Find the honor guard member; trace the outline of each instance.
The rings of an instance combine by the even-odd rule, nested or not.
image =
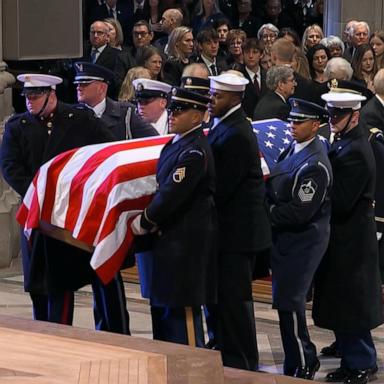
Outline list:
[[[57,100],[55,89],[62,81],[60,77],[40,74],[24,74],[17,77],[23,83],[23,93],[26,102],[27,112],[15,115],[6,124],[1,150],[1,165],[4,178],[13,189],[23,197],[40,166],[55,156],[62,152],[85,145],[113,141],[113,136],[106,128],[103,123],[95,118],[93,112],[84,107],[73,107]],[[73,310],[74,290],[88,283],[92,272],[89,265],[90,254],[79,249],[35,231],[30,245],[22,233],[21,238],[25,289],[30,293],[33,306],[33,315],[35,319],[67,324],[72,324]]]
[[[172,88],[172,86],[166,83],[155,80],[140,78],[134,80],[132,83],[135,90],[135,96],[137,103],[137,109],[138,113],[144,121],[151,124],[157,131],[160,135],[164,135],[168,134],[168,113],[167,111],[168,95]]]
[[[320,366],[315,345],[311,342],[306,323],[305,307],[307,294],[310,290],[315,272],[327,248],[329,239],[331,210],[330,201],[330,193],[332,182],[332,171],[325,147],[317,135],[321,121],[328,115],[325,109],[313,103],[299,99],[290,99],[291,109],[288,119],[291,123],[292,143],[281,155],[278,162],[267,180],[267,194],[270,207],[270,218],[272,226],[273,242],[271,259],[272,273],[273,308],[278,310],[280,330],[285,355],[284,366],[284,374],[312,380]]]
[[[13,116],[6,124],[1,149],[1,165],[4,178],[13,189],[23,197],[41,165],[64,151],[91,144],[114,141],[112,134],[90,109],[80,106],[70,106],[57,100],[55,87],[62,82],[62,78],[41,74],[23,74],[18,76],[18,80],[24,83],[23,93],[26,100],[27,112]],[[128,333],[129,318],[126,308],[125,295],[121,280],[114,280],[109,284],[104,286],[89,265],[91,254],[42,234],[38,231],[33,231],[31,247],[22,233],[22,251],[25,289],[30,293],[33,305],[33,315],[35,319],[67,324],[72,324],[74,304],[74,291],[83,286],[92,282],[95,296],[95,310],[98,314],[96,328],[109,331]]]
[[[94,111],[97,117],[99,117],[111,131],[117,140],[123,140],[139,138],[158,135],[158,133],[152,125],[143,121],[139,115],[135,112],[135,107],[132,103],[113,100],[107,96],[109,86],[113,80],[114,73],[108,69],[99,65],[86,62],[76,62],[74,66],[76,71],[76,74],[74,82],[77,86],[77,98],[79,103],[83,103]]]
[[[173,88],[169,108],[169,124],[170,132],[176,134],[163,148],[158,162],[157,173],[158,188],[151,202],[142,215],[137,216],[131,224],[134,235],[142,235],[153,231],[154,235],[153,249],[149,258],[142,258],[143,263],[150,264],[142,269],[153,271],[145,277],[144,284],[150,287],[149,291],[154,339],[203,347],[204,341],[201,314],[201,305],[216,303],[217,287],[216,273],[217,268],[216,247],[217,225],[213,196],[215,185],[214,161],[210,147],[201,127],[202,121],[209,98],[180,88]]]
[[[315,324],[320,327],[333,330],[342,356],[340,368],[326,376],[326,381],[353,384],[364,384],[375,378],[377,370],[376,351],[370,331],[383,323],[383,315],[374,208],[375,180],[375,161],[372,149],[359,123],[359,110],[365,97],[355,90],[353,83],[344,82],[344,87],[340,89],[335,81],[330,91],[321,97],[326,101],[330,117],[331,130],[335,135],[329,152],[329,156],[333,170],[334,180],[331,196],[332,211],[331,216],[331,231],[328,249],[319,267],[315,281],[315,287],[313,307],[313,316]]]
[[[218,329],[217,346],[221,351],[224,365],[247,370],[258,370],[258,355],[252,291],[252,277],[257,256],[271,246],[270,224],[265,203],[265,190],[257,140],[250,123],[241,107],[242,97],[248,80],[231,73],[225,73],[218,76],[210,76],[211,101],[208,108],[213,122],[208,138],[215,159],[216,173],[216,188],[215,201],[218,213],[219,238],[217,329]]]

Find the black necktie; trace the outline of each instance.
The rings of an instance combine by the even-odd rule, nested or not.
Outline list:
[[[254,78],[253,80],[256,91],[258,93],[260,92],[260,88],[258,80],[258,75],[256,74],[255,73]]]
[[[109,17],[114,19],[115,17],[114,12],[112,8],[110,8],[109,11]]]
[[[213,76],[217,76],[217,72],[215,64],[212,63],[210,66],[210,69]]]

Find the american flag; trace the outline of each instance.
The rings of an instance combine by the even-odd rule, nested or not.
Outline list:
[[[108,283],[120,268],[131,245],[133,237],[130,227],[132,221],[149,203],[156,190],[156,165],[162,148],[173,135],[163,136],[87,146],[62,153],[43,165],[37,173],[26,194],[17,214],[17,219],[24,229],[25,234],[29,239],[33,230],[38,228],[43,221],[55,227],[69,231],[72,237],[94,249],[91,259],[91,265],[103,282]],[[269,168],[263,157],[278,156],[279,151],[269,144],[260,145],[262,170],[265,177],[269,175]],[[263,138],[267,135],[266,131],[275,132],[271,127],[281,127],[286,124],[278,120],[272,120],[268,122],[253,123],[253,127]]]
[[[269,119],[267,120],[263,120],[252,122],[252,126],[255,134],[257,135],[258,139],[259,148],[267,164],[270,171],[273,169],[280,154],[288,147],[292,140],[291,133],[289,128],[290,124],[284,121],[277,119]]]

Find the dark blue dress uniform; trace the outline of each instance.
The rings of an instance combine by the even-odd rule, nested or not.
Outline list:
[[[154,339],[186,344],[194,344],[201,347],[205,345],[201,317],[201,305],[216,302],[217,290],[216,267],[216,246],[217,226],[216,211],[213,198],[215,183],[214,161],[211,149],[200,125],[199,126],[184,135],[171,140],[164,146],[159,159],[156,176],[158,184],[158,188],[151,203],[145,210],[141,218],[141,227],[147,230],[158,229],[154,236],[152,251],[141,257],[141,270],[151,271],[146,275],[140,276],[142,283],[148,287],[147,291],[150,299]],[[188,312],[192,314],[195,339],[192,343],[187,329],[190,316],[186,316]],[[200,95],[191,96],[191,92],[179,90],[178,94],[184,92],[182,98],[203,99],[207,104],[207,98]],[[173,101],[169,108],[177,107],[180,103]],[[191,108],[192,100],[182,107]]]
[[[217,178],[215,200],[218,213],[219,235],[219,268],[217,319],[218,332],[217,339],[217,347],[221,352],[224,365],[249,370],[258,370],[258,354],[252,292],[252,283],[254,268],[259,255],[271,246],[270,226],[265,201],[265,186],[262,173],[257,139],[253,132],[252,127],[244,112],[239,104],[222,117],[209,133],[208,138],[214,154]],[[224,88],[236,88],[236,81],[248,81],[233,75],[221,75],[216,77],[211,77],[211,88],[222,89],[219,80],[227,82]]]
[[[89,264],[91,254],[42,234],[38,231],[34,231],[30,245],[22,234],[22,250],[25,290],[30,292],[35,319],[68,324],[72,323],[74,303],[74,290],[90,283],[105,293],[95,299],[96,325],[98,329],[125,333],[129,332],[129,318],[127,313],[122,281],[117,279],[104,287]],[[36,117],[28,112],[16,115],[9,120],[6,125],[1,150],[1,165],[4,178],[15,191],[24,196],[33,178],[41,165],[55,156],[65,151],[86,145],[111,141],[115,138],[100,120],[96,118],[90,109],[80,106],[72,106],[58,102],[56,109],[52,115],[47,118]],[[51,77],[46,75],[31,75],[31,86],[36,78],[49,81]],[[46,92],[51,87],[44,86]],[[31,87],[34,92],[37,87]]]
[[[383,314],[374,207],[375,181],[375,159],[371,147],[361,126],[357,125],[345,132],[345,128],[336,136],[329,152],[329,157],[333,168],[334,180],[331,196],[332,209],[330,242],[326,253],[321,263],[316,276],[313,309],[313,316],[316,326],[334,330],[342,356],[340,369],[327,375],[327,381],[343,381],[347,383],[366,383],[377,368],[376,361],[376,352],[370,330],[383,323]],[[357,109],[356,101],[352,104],[353,100],[364,100],[355,93],[349,93],[343,100],[344,89],[338,96],[331,92],[322,96],[326,100],[331,114],[352,114],[353,108]],[[344,110],[340,109],[343,104]]]
[[[277,309],[279,314],[281,335],[285,354],[284,367],[284,374],[311,379],[318,368],[318,361],[316,355],[316,348],[310,339],[306,325],[305,308],[306,299],[316,270],[327,248],[330,231],[330,219],[331,209],[329,196],[332,183],[332,171],[325,147],[316,135],[309,143],[296,153],[294,153],[295,146],[301,145],[293,142],[283,153],[267,181],[267,195],[271,206],[270,217],[272,226],[273,242],[271,259],[273,296],[273,308]],[[289,120],[302,121],[311,119],[320,120],[326,111],[312,103],[296,99],[291,99],[292,108]]]

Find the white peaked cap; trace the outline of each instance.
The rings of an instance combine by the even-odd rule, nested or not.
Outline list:
[[[172,87],[171,85],[160,81],[148,79],[146,78],[140,78],[133,80],[132,84],[137,91],[145,91],[143,90],[158,91],[168,93],[171,91]]]
[[[349,92],[332,92],[332,91],[322,95],[321,98],[326,101],[328,107],[343,109],[359,109],[361,106],[361,101],[367,100],[366,97],[360,94]]]
[[[22,74],[17,76],[18,80],[24,83],[24,88],[39,87],[49,87],[53,89],[55,89],[57,84],[63,83],[63,79],[57,76],[41,74]]]
[[[244,91],[246,86],[249,82],[247,79],[235,74],[231,73],[224,73],[217,76],[209,76],[210,82],[210,87],[213,89],[219,90],[236,92],[240,92]]]

